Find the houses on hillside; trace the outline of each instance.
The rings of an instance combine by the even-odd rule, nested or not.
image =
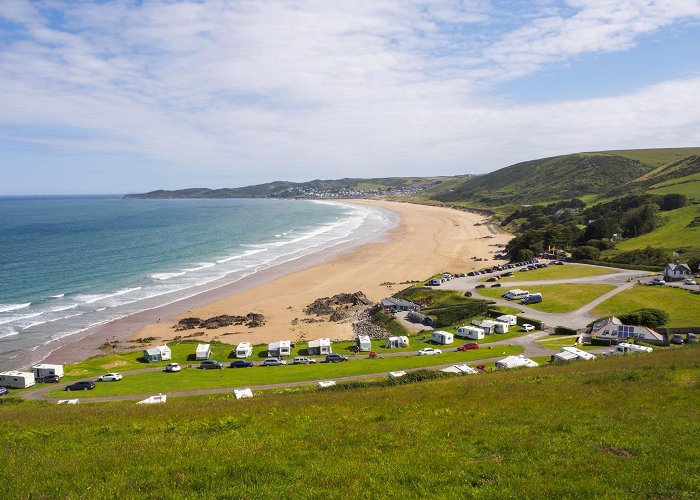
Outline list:
[[[665,267],[664,273],[664,277],[665,281],[680,281],[691,277],[693,273],[689,266],[687,264],[677,261],[674,263],[668,263]]]
[[[607,339],[617,342],[624,342],[631,338],[635,340],[663,346],[666,342],[665,336],[648,327],[637,325],[625,325],[618,317],[608,317],[597,322],[591,327],[590,334],[591,339]]]

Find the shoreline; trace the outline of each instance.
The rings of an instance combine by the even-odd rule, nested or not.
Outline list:
[[[141,338],[156,337],[155,344],[171,341],[177,334],[187,336],[193,331],[177,332],[171,326],[184,316],[212,317],[221,314],[244,315],[250,312],[262,312],[266,319],[265,325],[257,328],[227,327],[204,331],[199,340],[213,340],[234,344],[243,341],[262,343],[281,338],[298,339],[324,337],[335,339],[352,337],[352,326],[348,323],[306,323],[295,321],[304,318],[303,308],[317,298],[329,296],[339,293],[362,291],[374,302],[399,290],[395,283],[421,279],[444,270],[463,272],[491,263],[489,246],[507,242],[511,235],[495,234],[481,223],[485,216],[476,213],[447,208],[398,202],[371,200],[342,200],[348,203],[371,205],[392,213],[394,224],[385,231],[370,238],[360,238],[261,271],[232,283],[227,283],[169,304],[144,311],[86,330],[80,338],[71,339],[64,344],[40,353],[43,362],[70,363],[108,352],[100,348],[107,342],[117,341],[122,344]],[[420,229],[432,231],[432,240],[423,238],[415,232]],[[445,248],[443,240],[452,241],[456,248]],[[473,256],[489,259],[485,261],[471,260]],[[461,250],[471,251],[472,255],[461,254]],[[387,279],[381,279],[378,273],[384,273]]]

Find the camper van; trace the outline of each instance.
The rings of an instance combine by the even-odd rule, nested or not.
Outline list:
[[[651,352],[654,350],[650,347],[637,345],[633,344],[625,343],[620,343],[612,350],[604,354],[607,355],[622,355],[630,353],[641,352]]]
[[[517,290],[512,290],[508,292],[505,294],[505,298],[506,298],[510,300],[519,300],[524,298],[528,296],[529,292],[525,290],[515,289]]]
[[[458,328],[455,337],[473,340],[480,340],[485,338],[485,333],[483,329],[478,327],[464,326]]]
[[[242,342],[237,345],[235,353],[236,358],[246,358],[252,355],[253,349],[250,342]]]
[[[431,341],[432,341],[438,344],[445,345],[450,344],[454,342],[454,336],[452,333],[441,331],[434,331],[431,336]]]
[[[529,294],[521,300],[522,305],[523,304],[533,304],[542,302],[542,294],[540,293],[535,293],[533,294]]]

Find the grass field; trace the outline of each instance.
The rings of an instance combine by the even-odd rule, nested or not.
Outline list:
[[[558,366],[458,377],[399,386],[268,395],[240,401],[221,397],[169,400],[165,405],[135,406],[134,402],[68,406],[6,400],[0,404],[0,437],[3,447],[0,482],[5,500],[37,498],[288,498],[295,497],[402,498],[695,498],[700,490],[700,452],[696,443],[700,427],[700,348],[684,349]]]
[[[635,238],[627,239],[616,244],[616,250],[621,251],[625,251],[645,248],[648,246],[661,248],[676,249],[686,247],[696,247],[700,246],[700,226],[696,226],[692,228],[687,227],[690,222],[695,218],[700,216],[700,205],[691,205],[675,210],[661,213],[660,217],[665,223],[651,232]]]
[[[445,352],[441,355],[429,356],[419,356],[415,355],[386,357],[354,359],[341,363],[319,363],[312,365],[291,365],[276,367],[263,367],[259,366],[243,369],[201,370],[197,368],[187,368],[177,373],[168,373],[162,370],[123,376],[123,381],[99,383],[94,390],[79,392],[79,398],[125,395],[130,394],[164,393],[205,389],[242,387],[293,382],[319,380],[358,375],[381,373],[405,369],[472,361],[487,358],[521,353],[524,349],[519,346],[498,346],[491,349],[487,347],[478,350],[459,352]],[[47,394],[52,397],[65,397],[70,393],[60,390],[54,390]]]
[[[533,309],[544,312],[558,313],[575,311],[609,291],[615,288],[613,285],[600,284],[554,284],[552,285],[540,285],[524,287],[528,289],[530,293],[542,292],[543,300],[541,303],[527,305]],[[479,294],[492,298],[500,298],[501,295],[512,288],[503,287],[501,288],[486,288],[477,290]]]
[[[700,200],[700,173],[695,174],[684,177],[680,183],[678,180],[664,182],[657,185],[648,191],[652,194],[662,195],[674,193],[686,195],[689,200]]]
[[[671,320],[667,327],[689,327],[700,326],[700,295],[692,294],[688,291],[665,286],[661,287],[655,286],[636,285],[631,289],[620,293],[607,300],[592,310],[591,314],[600,317],[625,314],[634,310],[647,307],[663,309],[670,314]]]
[[[575,345],[576,338],[569,337],[561,339],[563,338],[548,339],[544,341],[538,341],[538,343],[544,347],[558,351],[563,347],[568,346],[576,347],[582,350],[589,350],[598,348],[598,346],[586,345]]]
[[[543,268],[525,272],[514,270],[514,276],[500,279],[499,282],[526,281],[536,281],[560,279],[570,279],[618,273],[616,269],[610,268],[606,268],[569,263],[563,266],[550,266]]]

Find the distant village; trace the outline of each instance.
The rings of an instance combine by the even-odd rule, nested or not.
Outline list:
[[[402,196],[414,195],[433,186],[435,184],[422,184],[382,189],[367,189],[363,190],[345,187],[330,189],[328,190],[304,185],[292,187],[281,192],[270,195],[269,197],[280,198],[302,198],[325,199],[367,199],[392,196],[404,195]]]

